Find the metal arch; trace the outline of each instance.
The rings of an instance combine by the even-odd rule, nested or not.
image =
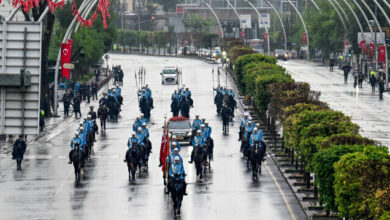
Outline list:
[[[378,27],[381,34],[380,36],[384,43],[385,47],[385,60],[386,68],[388,68],[388,56],[386,42],[384,38],[383,37],[383,33],[382,28],[379,23],[378,20],[373,12],[370,8],[365,1],[366,0],[361,0],[361,1],[367,9],[373,18],[375,22],[377,27]],[[388,87],[388,75],[389,75],[387,70],[385,71],[386,79],[386,87]],[[377,53],[377,51],[374,52]]]
[[[261,15],[258,10],[252,3],[247,0],[243,0],[246,2],[255,10],[258,15],[258,16],[263,23],[264,23],[264,20],[263,20]],[[264,28],[266,32],[267,36],[268,34],[267,45],[267,54],[270,55],[270,37],[268,33],[268,28]]]
[[[382,13],[385,17],[388,24],[390,25],[390,20],[387,14],[383,8],[378,2],[377,0],[373,0],[376,5],[378,6]]]
[[[222,38],[224,38],[224,34],[223,29],[222,27],[219,19],[215,12],[207,2],[203,1],[201,2],[206,5],[211,11],[214,15],[217,20],[218,23],[221,30],[221,34]]]
[[[363,16],[369,28],[369,29],[373,36],[374,36],[374,34],[371,26],[367,16],[364,11],[356,0],[352,0],[354,3],[358,8],[360,12]]]
[[[274,6],[269,0],[264,0],[272,7],[280,21],[284,34],[285,44],[285,50],[287,50],[287,37],[285,29],[282,18],[280,16],[278,12]]]
[[[302,23],[307,36],[307,60],[311,59],[310,58],[309,40],[309,35],[307,30],[306,25],[302,16],[300,12],[299,11],[291,1],[292,0],[287,0],[294,9],[300,18],[300,19]]]
[[[233,9],[239,20],[240,22],[240,17],[237,11],[233,6],[229,0],[226,0],[229,6]]]
[[[349,24],[350,22],[350,21],[345,11],[342,6],[341,6],[337,0],[333,0],[340,9],[342,13],[346,19]]]
[[[348,0],[344,0],[344,2],[352,13],[358,25],[361,32],[364,32],[363,29],[362,25],[357,15],[351,6],[347,1]]]
[[[347,28],[344,20],[339,11],[333,3],[332,0],[328,0],[328,1],[330,4],[334,9],[338,15],[342,23],[345,30],[346,32],[347,30]]]
[[[311,0],[311,1],[316,8],[320,13],[321,15],[322,13],[322,12],[317,4],[314,0]]]

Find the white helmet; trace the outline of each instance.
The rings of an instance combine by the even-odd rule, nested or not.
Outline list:
[[[201,130],[197,130],[197,133],[201,133]]]
[[[176,139],[176,135],[174,135],[173,134],[172,139]]]
[[[136,135],[135,132],[132,132],[131,135],[134,136]]]
[[[79,127],[80,130],[83,130],[85,128],[83,127]]]
[[[175,158],[175,161],[180,161],[180,159],[177,155]]]
[[[78,123],[82,125],[83,123],[83,121],[81,121]]]
[[[75,132],[75,136],[78,136],[80,134],[77,132]]]
[[[204,128],[206,126],[203,124],[202,123],[201,128]]]
[[[255,126],[254,131],[258,131],[258,128],[256,127]]]
[[[87,119],[90,119],[91,117],[91,115],[89,115],[88,114]]]
[[[178,148],[174,148],[174,151],[178,151]]]
[[[142,131],[142,127],[141,129],[139,126],[138,131]]]
[[[172,145],[175,146],[178,144],[175,142],[173,142]]]
[[[145,121],[143,124],[142,122],[142,126],[146,126],[146,125]]]

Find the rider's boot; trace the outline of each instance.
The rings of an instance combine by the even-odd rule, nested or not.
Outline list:
[[[184,196],[188,195],[187,190],[186,192],[187,184],[184,180],[183,182],[184,195],[186,195]]]
[[[190,159],[189,163],[193,163],[194,155],[194,149],[191,154],[191,161]]]
[[[72,150],[69,154],[69,159],[68,164],[72,164],[72,159],[71,161],[72,154]]]

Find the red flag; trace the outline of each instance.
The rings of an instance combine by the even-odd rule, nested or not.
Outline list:
[[[264,42],[267,42],[268,40],[268,34],[266,33],[264,33]]]
[[[66,77],[69,81],[70,77],[70,69],[65,69],[63,65],[66,63],[70,63],[71,59],[72,49],[72,41],[70,38],[67,43],[61,43],[61,67],[62,77]]]
[[[371,59],[372,58],[374,53],[374,49],[375,47],[373,43],[371,43],[369,44],[370,54]]]
[[[385,46],[379,46],[378,51],[379,49],[378,62],[385,62],[386,53],[386,49]]]
[[[244,31],[241,31],[240,33],[242,38],[246,38],[244,37],[246,36]]]
[[[169,144],[169,132],[165,123],[164,128],[162,139],[160,151],[160,158],[162,165],[162,169],[163,173],[165,171],[166,161],[166,157],[168,156],[170,148]]]
[[[302,41],[303,45],[306,45],[307,43],[307,35],[308,34],[304,33],[302,35]]]

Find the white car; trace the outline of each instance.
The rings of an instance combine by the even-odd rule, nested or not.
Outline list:
[[[161,73],[160,73],[162,81],[162,84],[178,84],[178,75],[177,68],[175,67],[164,67]]]

